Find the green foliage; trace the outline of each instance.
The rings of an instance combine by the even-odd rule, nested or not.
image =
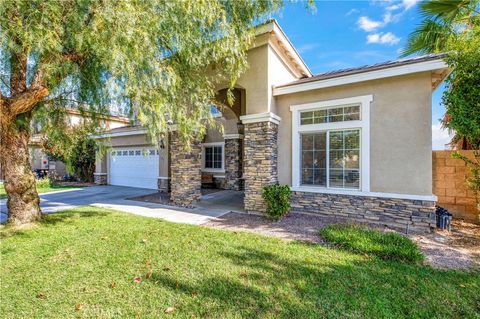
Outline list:
[[[268,185],[263,188],[262,198],[266,201],[267,207],[267,216],[273,220],[278,220],[284,216],[289,211],[290,207],[290,201],[291,191],[289,185]]]
[[[451,53],[446,58],[447,63],[454,70],[446,81],[447,85],[447,89],[444,93],[442,99],[444,105],[446,109],[446,115],[443,120],[443,125],[454,132],[466,141],[465,146],[471,149],[480,149],[480,41],[480,26],[475,26],[468,32],[461,34],[456,38],[448,41],[447,46]]]
[[[28,71],[29,77],[48,89],[50,94],[42,103],[49,114],[67,106],[79,109],[90,116],[116,109],[129,114],[148,128],[153,138],[166,133],[169,119],[176,123],[178,132],[188,141],[194,133],[205,134],[207,126],[214,123],[210,113],[210,105],[218,87],[232,88],[240,75],[247,68],[246,51],[250,48],[255,34],[254,25],[265,22],[271,14],[283,5],[283,0],[239,1],[208,0],[202,1],[128,1],[106,0],[83,1],[71,0],[55,1],[33,0],[28,1],[0,0],[0,53],[1,78],[0,91],[8,96],[11,89],[9,85],[11,75],[16,72],[12,67],[17,58],[29,57]]]
[[[95,170],[95,160],[97,147],[97,143],[90,135],[91,130],[88,126],[82,125],[75,127],[70,127],[65,125],[62,130],[58,130],[58,127],[51,129],[46,125],[45,134],[42,141],[42,145],[47,155],[56,159],[64,162],[69,173],[75,176],[84,182],[93,182],[93,174]]]
[[[336,249],[260,236],[245,232],[224,231],[197,226],[166,222],[158,219],[137,216],[94,207],[83,207],[72,210],[45,215],[41,223],[29,230],[0,229],[2,259],[0,264],[2,301],[0,311],[7,318],[214,318],[251,318],[274,319],[315,318],[477,318],[480,286],[480,272],[452,271],[397,262],[388,262]],[[175,311],[169,315],[162,312],[168,307],[175,307]],[[134,277],[140,277],[141,282],[134,283]]]
[[[480,149],[480,72],[477,72],[480,68],[480,0],[428,0],[421,3],[420,12],[424,17],[422,24],[411,34],[402,54],[404,56],[416,53],[430,53],[447,52],[446,61],[453,70],[447,80],[447,88],[443,96],[443,103],[447,110],[443,120],[443,126],[456,133],[451,143],[458,148],[465,148]]]
[[[479,0],[427,0],[420,3],[420,13],[424,18],[421,24],[410,34],[406,45],[402,52],[401,56],[407,56],[416,53],[435,53],[447,51],[447,44],[450,39],[455,37],[462,32],[469,29],[471,26],[479,23],[479,19],[478,15],[479,9]]]
[[[47,177],[44,177],[44,178],[36,180],[36,187],[42,189],[44,189],[49,188],[53,186],[53,182]]]
[[[320,231],[321,236],[331,243],[343,249],[361,254],[365,254],[379,258],[383,260],[399,261],[409,263],[417,263],[423,261],[424,257],[416,244],[406,237],[394,232],[383,233],[377,230],[373,230],[357,225],[330,225]]]
[[[84,137],[76,140],[75,147],[73,148],[69,158],[69,163],[73,169],[74,173],[81,181],[86,182],[93,182],[93,175],[95,171],[95,164],[96,142],[92,138],[88,137]]]

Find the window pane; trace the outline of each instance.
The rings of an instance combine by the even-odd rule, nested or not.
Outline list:
[[[301,115],[301,125],[309,124],[313,124],[313,112],[311,111],[309,112],[302,112]]]
[[[314,151],[313,154],[313,159],[314,157],[313,164],[314,168],[326,168],[326,151],[322,151]]]
[[[345,145],[345,149],[350,149],[352,150],[359,149],[360,143],[359,135],[358,130],[354,130],[356,131],[344,131]]]
[[[347,188],[351,188],[358,189],[359,187],[359,171],[357,170],[346,170],[344,171],[345,179],[345,183],[344,187]]]
[[[205,168],[213,168],[213,148],[211,147],[205,147]]]
[[[330,169],[330,187],[337,188],[343,188],[343,169]]]
[[[326,174],[327,170],[325,169],[315,169],[314,172],[314,184],[317,185],[322,186],[326,186]]]
[[[330,132],[330,137],[329,141],[330,145],[329,164],[329,179],[330,187],[337,188],[351,188],[358,189],[359,185],[360,141],[360,130],[347,130],[345,131],[340,131]]]
[[[319,124],[333,122],[349,121],[356,120],[360,120],[360,105],[354,105],[352,106],[344,106],[332,107],[319,110],[311,111],[301,112],[300,116],[301,118],[301,125],[315,124]]]
[[[344,162],[343,164],[344,156],[344,151],[340,150],[341,151],[335,150],[331,150],[330,153],[329,163],[330,168],[343,168]]]
[[[319,111],[314,111],[314,123],[316,124],[323,123],[327,122],[327,110],[317,110]]]
[[[343,132],[335,131],[337,132],[330,132],[330,150],[342,150],[343,148]]]
[[[222,146],[209,146],[204,148],[205,156],[205,168],[216,169],[221,169],[223,166],[223,150]]]
[[[302,177],[301,184],[324,186],[326,186],[326,132],[318,132],[320,133],[306,134],[301,134],[301,141],[302,149],[301,156]]]
[[[302,146],[302,150],[313,150],[313,134],[303,134],[301,140],[302,140],[301,144]]]
[[[313,169],[302,169],[302,184],[313,184]]]
[[[350,150],[345,152],[344,160],[344,164],[345,168],[351,169],[352,168],[358,169],[359,167],[359,150]]]

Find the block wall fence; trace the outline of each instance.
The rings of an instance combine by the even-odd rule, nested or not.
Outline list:
[[[464,161],[460,159],[455,159],[451,157],[452,151],[433,151],[432,157],[433,181],[433,194],[438,196],[437,205],[442,206],[452,213],[455,218],[460,218],[475,223],[480,224],[480,212],[476,204],[473,191],[469,190],[465,183],[466,176],[469,176],[469,171]],[[473,151],[461,151],[462,154],[473,159]]]

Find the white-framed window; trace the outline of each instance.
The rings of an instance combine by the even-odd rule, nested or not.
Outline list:
[[[374,97],[370,95],[335,100],[323,101],[306,104],[291,106],[292,118],[292,185],[294,189],[309,191],[323,191],[331,193],[369,192],[370,188],[369,164],[370,158],[370,103]]]
[[[216,142],[214,143],[204,143],[202,146],[202,157],[203,161],[202,170],[206,172],[224,172],[224,142]]]

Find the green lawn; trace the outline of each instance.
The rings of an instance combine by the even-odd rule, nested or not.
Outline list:
[[[45,216],[44,221],[32,229],[15,232],[7,228],[2,230],[0,281],[1,292],[0,313],[3,318],[67,318],[71,317],[130,318],[341,318],[349,317],[430,318],[437,317],[480,318],[480,272],[443,271],[409,263],[384,260],[365,253],[358,254],[342,250],[260,236],[254,234],[216,230],[202,227],[178,224],[91,207],[84,207],[62,213]],[[174,307],[173,313],[163,313],[169,307]],[[141,282],[133,281],[138,276]]]
[[[40,193],[44,193],[53,192],[66,189],[79,188],[81,187],[76,186],[45,186],[39,187],[37,184],[37,191],[40,195]],[[7,197],[5,189],[3,184],[0,184],[0,199],[6,198]]]

